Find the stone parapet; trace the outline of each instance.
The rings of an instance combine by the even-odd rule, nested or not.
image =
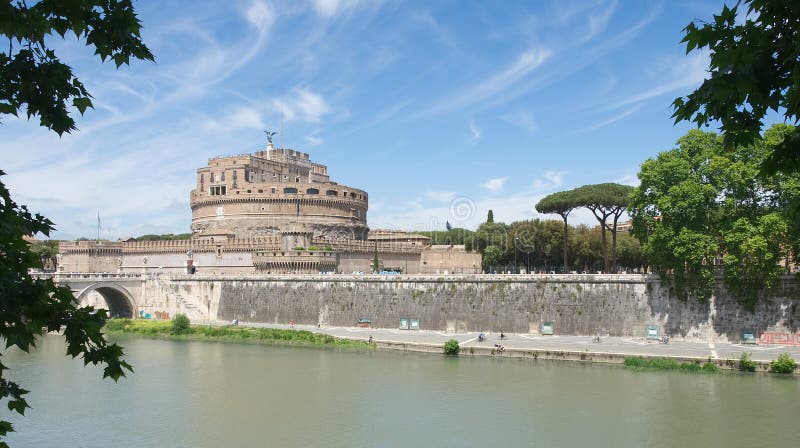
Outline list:
[[[376,242],[372,241],[354,240],[341,240],[329,238],[315,238],[314,241],[318,246],[332,246],[337,252],[354,253],[374,253]],[[383,252],[396,253],[405,253],[418,254],[426,250],[428,246],[415,245],[413,246],[403,242],[385,241],[378,241],[377,246],[379,253]]]
[[[255,250],[264,250],[280,246],[280,237],[276,235],[253,238],[234,238],[221,241],[215,241],[207,239],[129,242],[123,243],[122,250],[124,254],[176,253],[184,253],[190,250],[197,253],[204,252],[213,252],[220,248],[226,252],[242,251],[247,252]]]
[[[336,253],[331,251],[288,250],[290,251],[274,250],[276,251],[257,251],[253,253],[253,265],[257,271],[279,273],[308,273],[333,272],[337,269],[338,263]]]
[[[279,281],[325,282],[338,281],[351,281],[389,283],[405,282],[422,283],[495,283],[512,284],[519,283],[523,284],[534,283],[593,283],[616,284],[642,284],[650,282],[660,282],[660,276],[652,274],[449,274],[445,275],[405,274],[332,274],[320,275],[298,274],[277,274],[269,275],[260,273],[249,275],[162,275],[163,278],[179,281],[184,280],[215,281],[256,281],[260,280]],[[787,277],[787,282],[795,277]]]

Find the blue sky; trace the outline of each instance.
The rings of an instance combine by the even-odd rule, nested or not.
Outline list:
[[[681,29],[694,19],[707,19],[721,10],[722,1],[480,1],[404,2],[369,0],[135,2],[144,27],[143,38],[157,58],[156,63],[136,62],[116,70],[112,63],[102,64],[76,40],[53,40],[52,45],[84,82],[95,98],[95,107],[78,120],[79,131],[61,138],[39,127],[38,122],[4,116],[0,131],[0,163],[16,200],[51,218],[58,225],[57,239],[95,235],[99,209],[105,238],[189,231],[189,191],[194,187],[195,171],[212,156],[253,152],[265,146],[264,129],[280,130],[283,110],[283,132],[274,138],[278,144],[310,153],[313,160],[328,165],[332,179],[370,192],[369,227],[414,230],[444,229],[446,220],[458,227],[475,228],[492,208],[496,220],[510,221],[540,217],[532,206],[545,194],[590,183],[613,182],[635,184],[638,167],[645,159],[670,148],[691,126],[672,124],[670,104],[675,97],[692,91],[706,76],[707,53],[685,55]],[[591,215],[578,212],[574,222],[594,223]]]

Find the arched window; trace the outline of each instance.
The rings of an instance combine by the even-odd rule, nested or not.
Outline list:
[[[312,195],[316,195],[319,194],[319,190],[314,188],[310,188],[306,190],[306,194]]]
[[[297,193],[297,189],[295,188],[288,187],[283,189],[283,193],[286,194],[295,194]]]
[[[338,196],[338,192],[335,190],[327,190],[326,193],[327,196]]]

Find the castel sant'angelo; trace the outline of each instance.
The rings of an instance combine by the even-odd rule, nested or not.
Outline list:
[[[326,166],[311,161],[308,154],[290,149],[276,148],[270,142],[265,149],[251,154],[211,158],[207,166],[197,169],[196,188],[190,192],[192,238],[185,240],[155,241],[81,241],[60,243],[59,270],[65,272],[149,272],[201,274],[302,274],[372,272],[374,256],[377,250],[380,270],[416,274],[478,273],[481,268],[480,254],[466,252],[463,246],[432,246],[428,237],[401,231],[370,231],[367,225],[368,192],[331,181]]]

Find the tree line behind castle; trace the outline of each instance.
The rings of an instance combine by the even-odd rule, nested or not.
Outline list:
[[[796,132],[793,126],[777,123],[747,145],[726,145],[721,135],[693,129],[678,140],[676,147],[647,160],[640,167],[638,188],[611,183],[584,186],[551,194],[535,204],[538,212],[560,215],[562,221],[520,221],[509,224],[494,222],[491,210],[486,220],[474,233],[460,229],[429,234],[432,240],[466,245],[481,252],[485,271],[501,271],[523,267],[528,271],[601,271],[608,272],[653,270],[672,282],[678,296],[707,300],[721,283],[750,309],[764,290],[773,286],[781,275],[797,272],[800,247],[800,172],[789,170],[778,171],[770,169],[771,157],[779,146]],[[599,223],[596,227],[569,225],[570,213],[582,208],[590,210]],[[631,218],[631,223],[619,224],[626,212]]]

